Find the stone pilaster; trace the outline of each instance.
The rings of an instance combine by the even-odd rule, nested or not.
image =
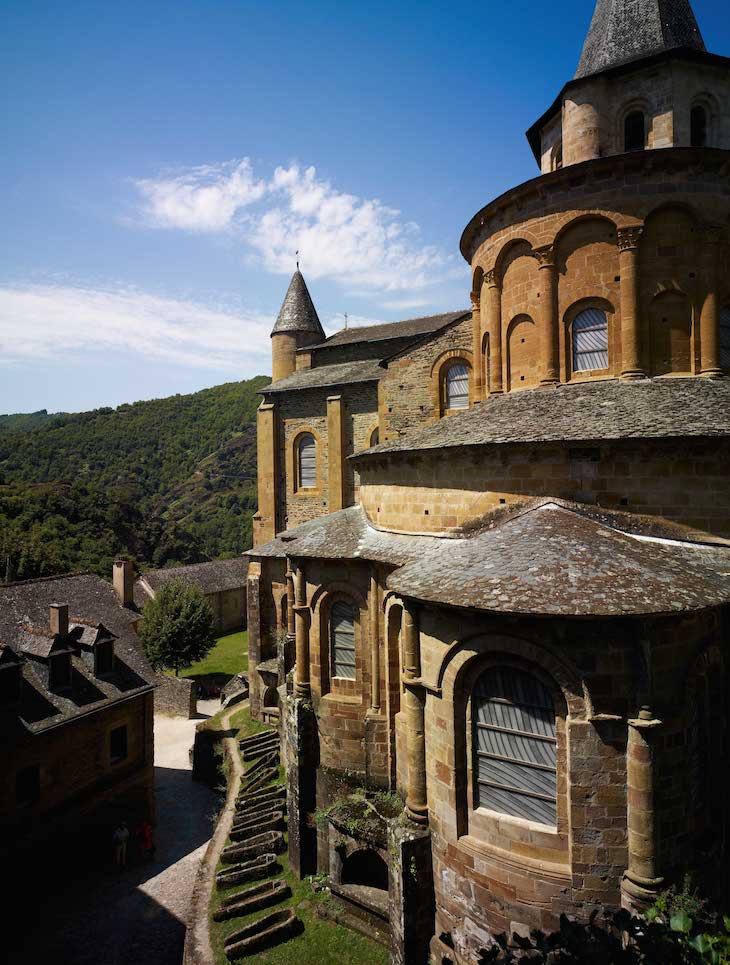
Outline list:
[[[554,385],[559,382],[558,361],[558,277],[553,246],[545,246],[534,250],[533,254],[539,264],[541,310],[540,315],[540,350],[542,375],[540,381],[542,385]]]
[[[642,378],[645,374],[641,361],[640,317],[639,300],[639,245],[643,227],[642,226],[619,229],[618,234],[620,272],[621,339],[622,353],[621,376],[626,379]]]
[[[261,404],[257,412],[257,461],[258,507],[254,518],[253,541],[255,547],[272,540],[278,531],[277,520],[278,478],[277,413],[275,404]]]
[[[307,699],[311,696],[310,675],[310,645],[309,636],[311,624],[311,612],[306,603],[306,588],[304,571],[299,563],[294,576],[295,594],[295,604],[294,608],[296,661],[295,672],[295,696]]]
[[[309,702],[297,698],[287,699],[282,745],[287,781],[288,841],[288,854],[291,868],[300,879],[317,871],[317,832],[313,817],[316,809],[317,737],[315,716]]]
[[[664,879],[659,872],[658,864],[655,801],[655,749],[653,745],[663,722],[653,718],[651,711],[643,709],[638,719],[629,720],[629,730],[627,748],[627,814],[628,836],[628,866],[622,882],[622,905],[632,911],[642,911],[653,904],[664,886]]]
[[[376,571],[372,571],[370,579],[369,606],[369,627],[371,658],[371,696],[370,709],[372,713],[380,714],[380,645],[379,622],[379,588]]]
[[[346,507],[345,479],[343,403],[342,397],[338,395],[327,397],[327,428],[329,491],[329,512],[336,512]]]
[[[404,676],[407,732],[408,766],[408,783],[406,801],[406,812],[411,820],[420,824],[427,824],[428,817],[425,735],[425,692],[420,680],[420,670],[419,633],[416,613],[412,604],[405,604],[403,620],[405,671]]]
[[[260,562],[250,561],[247,578],[247,611],[248,633],[248,662],[250,694],[249,698],[251,717],[258,719],[260,711],[260,697],[256,669],[261,660],[261,626],[260,603],[260,584],[261,566]]]
[[[472,315],[472,336],[473,340],[472,353],[473,359],[472,404],[482,401],[484,397],[483,374],[484,360],[482,356],[482,336],[480,302],[480,294],[472,291],[471,295]]]
[[[390,965],[410,965],[428,961],[429,943],[435,927],[435,904],[431,850],[431,839],[429,829],[404,826],[399,820],[389,823],[388,848],[390,859],[389,916],[391,940]]]
[[[490,395],[503,393],[502,332],[501,305],[501,289],[496,270],[485,272],[482,290],[482,314],[484,328],[489,337],[489,348],[487,389]]]
[[[711,378],[719,378],[723,373],[720,364],[720,255],[723,230],[721,226],[706,226],[703,238],[703,260],[705,267],[705,282],[706,292],[700,318],[701,376]]]

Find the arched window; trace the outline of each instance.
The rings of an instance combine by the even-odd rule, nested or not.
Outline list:
[[[316,488],[317,479],[316,472],[316,445],[314,437],[309,434],[304,434],[299,440],[297,446],[297,480],[299,489]]]
[[[730,372],[730,305],[726,305],[721,309],[720,318],[720,365],[723,370]]]
[[[379,442],[379,428],[376,428],[372,430],[369,443],[370,447],[378,446]]]
[[[589,308],[580,312],[573,321],[572,332],[572,367],[574,372],[607,369],[609,364],[608,341],[608,321],[605,311],[595,308]]]
[[[478,679],[474,688],[472,708],[474,739],[474,806],[554,826],[556,822],[556,725],[553,701],[550,692],[535,676],[516,668],[502,667],[488,669]]]
[[[349,604],[339,600],[332,607],[330,618],[330,645],[333,676],[353,680],[356,678],[355,667],[354,608]]]
[[[457,362],[450,365],[446,372],[445,385],[445,406],[446,410],[457,409],[466,409],[469,405],[469,388],[468,367],[462,362]]]
[[[704,107],[698,105],[692,108],[690,121],[691,127],[691,146],[696,147],[703,147],[707,146],[707,136],[708,132],[707,113]]]
[[[645,120],[644,115],[641,111],[634,111],[627,115],[624,122],[624,148],[625,152],[641,151],[645,149],[646,144]]]

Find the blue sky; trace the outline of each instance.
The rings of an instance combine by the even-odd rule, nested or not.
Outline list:
[[[5,0],[3,6],[0,186],[0,412],[77,410],[188,391],[269,371],[269,332],[293,270],[296,247],[321,319],[329,331],[342,327],[344,311],[354,324],[410,317],[468,305],[468,271],[458,252],[460,232],[475,211],[501,191],[538,173],[523,133],[573,74],[593,9],[593,0],[571,0],[548,8],[531,0],[507,4],[387,3],[254,3],[243,0],[128,0],[124,3]],[[722,0],[696,0],[694,7],[709,50],[730,54],[730,19]]]

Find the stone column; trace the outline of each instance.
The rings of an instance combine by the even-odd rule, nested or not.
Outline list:
[[[471,295],[472,315],[472,327],[473,345],[472,349],[473,359],[472,404],[482,401],[484,397],[483,375],[482,340],[480,301],[480,293],[472,291]]]
[[[539,265],[541,314],[540,323],[540,350],[542,375],[540,381],[541,385],[554,385],[559,383],[558,360],[558,299],[557,270],[553,246],[545,246],[532,251]]]
[[[287,593],[286,598],[287,602],[285,630],[286,634],[283,673],[283,682],[285,682],[289,672],[295,664],[295,650],[296,632],[295,627],[294,594],[295,596],[293,570],[290,558],[287,557],[286,566],[286,581]]]
[[[404,604],[404,619],[403,623],[405,671],[404,675],[406,710],[408,760],[408,783],[406,799],[406,811],[410,819],[417,823],[424,824],[428,823],[425,735],[425,694],[420,681],[420,667],[419,636],[416,613],[412,604]]]
[[[653,904],[664,886],[664,879],[658,872],[655,802],[655,749],[653,744],[663,722],[655,719],[650,709],[643,708],[638,719],[628,720],[629,728],[627,748],[627,814],[628,836],[628,866],[622,881],[622,906],[633,911],[641,911]]]
[[[502,359],[501,289],[496,270],[485,272],[482,290],[483,318],[484,330],[489,336],[489,374],[487,382],[489,394],[499,394],[503,392]]]
[[[344,508],[346,504],[345,481],[343,406],[342,396],[327,397],[327,432],[328,456],[329,512],[335,512]]]
[[[295,604],[294,608],[295,624],[296,665],[295,672],[295,696],[307,699],[311,696],[309,638],[311,623],[311,613],[309,608],[306,604],[306,593],[304,572],[300,564],[297,564],[294,581],[295,585]]]
[[[278,530],[277,523],[278,452],[276,408],[274,404],[261,404],[257,412],[257,458],[258,508],[254,520],[254,546],[259,546],[273,539]]]
[[[701,376],[713,378],[721,377],[723,373],[720,364],[720,303],[719,292],[720,282],[719,271],[720,245],[722,238],[722,228],[714,225],[705,227],[703,241],[703,259],[706,266],[704,274],[706,285],[706,295],[702,308],[700,322],[701,363]]]
[[[370,580],[369,605],[369,622],[371,653],[371,712],[380,714],[380,661],[379,638],[379,587],[375,571],[373,571]]]
[[[627,379],[641,378],[646,375],[641,363],[640,307],[639,306],[639,244],[643,229],[642,225],[618,230],[620,275],[621,342],[622,352],[621,377]]]

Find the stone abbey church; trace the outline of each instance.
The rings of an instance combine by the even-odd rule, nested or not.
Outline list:
[[[325,336],[302,274],[295,273],[272,335],[273,374],[258,413],[259,504],[248,582],[253,714],[280,721],[287,764],[292,865],[302,874],[323,873],[349,909],[388,929],[394,962],[476,962],[496,933],[554,928],[563,912],[583,920],[601,906],[643,909],[684,872],[694,872],[718,905],[728,899],[728,805],[724,783],[730,764],[727,717],[730,605],[730,58],[708,53],[688,0],[599,0],[576,74],[527,133],[540,174],[482,207],[462,232],[461,252],[471,267],[471,308]]]

